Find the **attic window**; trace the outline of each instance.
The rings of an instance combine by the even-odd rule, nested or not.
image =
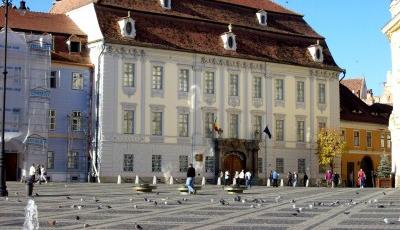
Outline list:
[[[256,14],[258,21],[260,25],[265,26],[267,25],[267,12],[263,10],[261,10],[256,13]]]
[[[312,45],[308,47],[308,50],[313,60],[313,61],[317,62],[321,62],[322,63],[324,59],[323,54],[323,47],[319,44],[319,40],[317,40],[317,44]]]
[[[81,51],[81,43],[80,39],[76,36],[75,35],[71,35],[68,39],[66,43],[67,43],[69,51],[69,52],[74,53],[82,52]]]
[[[122,37],[135,38],[136,35],[135,22],[132,18],[129,11],[128,12],[128,16],[126,17],[121,18],[118,22],[120,29]]]
[[[232,33],[232,26],[231,24],[228,26],[229,32],[225,32],[221,37],[223,41],[224,47],[224,49],[234,51],[236,51],[237,46],[236,41],[236,37],[234,33]]]
[[[160,1],[162,8],[169,9],[171,9],[171,0],[160,0]]]

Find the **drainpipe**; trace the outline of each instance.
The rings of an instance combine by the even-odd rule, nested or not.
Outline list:
[[[99,132],[99,101],[100,95],[99,97],[100,77],[100,68],[101,66],[100,61],[102,56],[104,56],[105,45],[105,41],[103,39],[102,44],[102,48],[101,52],[98,57],[98,63],[96,85],[96,115],[95,134],[95,144],[96,142],[95,149],[95,153],[93,156],[93,160],[94,162],[92,163],[94,167],[93,168],[97,177],[97,180],[99,184],[100,182],[99,171],[97,170],[98,168],[98,158],[97,160],[98,154]]]
[[[339,83],[345,78],[346,74],[346,69],[342,69],[341,73],[343,73],[343,76],[340,78]]]

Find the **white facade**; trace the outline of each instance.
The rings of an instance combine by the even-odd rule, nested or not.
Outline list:
[[[392,57],[392,83],[391,85],[392,89],[398,89],[400,86],[400,29],[400,14],[398,14],[400,7],[400,1],[396,0],[393,0],[390,6],[390,10],[392,14],[392,18],[385,26],[382,31],[389,38],[391,47]],[[391,132],[392,146],[392,172],[394,172],[396,181],[395,184],[396,187],[400,187],[400,121],[400,94],[399,90],[392,90],[393,111],[389,122],[389,128]]]
[[[118,175],[131,178],[136,175],[150,179],[154,175],[161,178],[178,177],[186,177],[186,171],[181,166],[188,162],[193,162],[197,173],[212,179],[215,173],[209,166],[214,154],[212,139],[207,137],[206,126],[215,121],[223,129],[222,138],[255,139],[255,124],[260,134],[268,124],[273,139],[262,141],[258,155],[262,163],[259,177],[264,178],[276,167],[277,158],[283,158],[283,173],[290,171],[298,171],[299,162],[305,162],[305,170],[313,178],[317,178],[318,168],[315,144],[317,130],[321,127],[339,128],[339,101],[338,72],[297,66],[198,54],[104,43],[89,39],[98,37],[97,24],[93,18],[82,21],[83,15],[93,15],[91,5],[67,13],[81,29],[88,34],[92,61],[99,80],[99,173],[102,181],[115,181]],[[182,137],[179,124],[187,124],[187,135]],[[129,65],[133,71],[133,79],[126,80]],[[188,75],[187,85],[179,80],[182,75]],[[194,158],[198,153],[205,157],[200,162]],[[187,114],[188,122],[184,123],[180,114]],[[261,117],[261,122],[257,121],[256,115]],[[133,120],[133,128],[127,124]],[[88,20],[92,22],[92,26],[87,25]],[[298,126],[303,127],[301,131],[297,131]],[[103,45],[105,49],[102,54]]]

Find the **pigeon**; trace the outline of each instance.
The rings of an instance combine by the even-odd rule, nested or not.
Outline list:
[[[227,203],[224,199],[222,199],[219,201],[221,205],[228,205],[228,201]]]
[[[19,192],[15,192],[15,195],[18,196],[19,196]]]
[[[294,209],[296,209],[296,204],[293,204],[292,207]]]
[[[19,202],[22,202],[18,197],[17,202],[21,203]]]
[[[383,190],[383,195],[387,195],[386,194]]]
[[[376,199],[373,200],[374,203],[378,203],[378,200]]]
[[[159,195],[161,193],[157,192],[156,195]]]
[[[6,197],[5,200],[8,201],[9,199],[10,198]]]
[[[55,226],[56,224],[56,220],[48,220],[47,222],[49,226]]]
[[[281,197],[282,196],[279,196],[275,198],[275,202],[278,203],[280,201]]]
[[[68,187],[67,184],[64,184],[64,187],[67,188]]]
[[[89,227],[90,225],[86,223],[82,226],[85,228]]]
[[[358,190],[357,192],[356,190],[356,194],[359,194]]]
[[[71,197],[69,196],[67,196],[66,199],[71,199]]]
[[[58,208],[62,208],[62,205],[59,205]]]
[[[133,208],[136,209],[137,209],[137,205],[134,205]]]
[[[135,229],[143,229],[143,227],[142,227],[138,224],[135,223],[134,225]]]
[[[74,204],[70,206],[72,209],[75,209],[77,206]]]
[[[384,208],[385,206],[381,204],[377,205],[377,208]]]
[[[158,204],[158,202],[156,201],[154,201],[154,206],[157,206]]]
[[[301,213],[303,209],[303,207],[302,209],[301,207],[296,210],[298,213]]]
[[[255,206],[253,205],[251,205],[250,208],[255,208]]]
[[[102,207],[103,206],[99,205],[98,204],[97,209],[102,209]]]
[[[213,203],[214,203],[214,199],[211,199],[210,202]]]
[[[133,202],[133,199],[131,198],[128,200],[131,202]]]
[[[299,214],[297,213],[292,213],[293,216],[297,216]]]
[[[309,204],[309,208],[312,209],[313,209],[314,205],[313,207],[313,204]]]
[[[168,205],[168,202],[166,201],[163,203],[166,205]]]
[[[109,209],[113,208],[109,205],[105,206]]]
[[[78,216],[77,215],[75,219],[77,220],[80,220],[80,217]]]
[[[348,211],[344,211],[344,214],[348,215],[349,213],[350,215],[350,211],[346,210]]]
[[[242,199],[244,200],[241,200],[242,203],[246,203],[246,199]]]
[[[383,220],[385,224],[390,224],[390,223],[389,219],[385,217]]]
[[[233,200],[237,202],[241,201],[241,197],[237,195],[238,196],[235,196]]]
[[[83,206],[79,205],[76,207],[80,210],[83,208],[81,207]]]
[[[259,207],[263,206],[259,203],[259,204],[256,205]]]
[[[187,198],[183,198],[182,201],[188,201],[188,199]]]
[[[84,199],[82,198],[80,198],[80,202],[84,202]]]
[[[39,194],[37,193],[35,193],[35,196],[39,197]]]
[[[297,202],[293,199],[292,198],[291,203],[295,203]]]
[[[181,205],[182,203],[182,202],[178,200],[177,203]]]

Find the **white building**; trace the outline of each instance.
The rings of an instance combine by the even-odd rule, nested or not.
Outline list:
[[[390,119],[389,124],[389,128],[391,132],[392,148],[392,170],[395,174],[395,186],[400,188],[400,97],[399,99],[400,94],[399,90],[394,89],[399,89],[400,85],[400,28],[399,30],[400,22],[400,0],[392,0],[390,6],[390,10],[392,18],[384,27],[382,31],[389,38],[391,47],[392,59],[391,83],[392,93],[393,110]]]
[[[189,162],[193,162],[199,174],[211,179],[221,170],[234,171],[247,168],[260,178],[265,178],[275,168],[282,173],[290,171],[306,172],[315,179],[319,171],[315,151],[315,141],[317,130],[323,127],[339,127],[339,101],[338,76],[341,70],[335,63],[323,38],[319,35],[304,21],[303,17],[270,1],[255,1],[246,6],[241,5],[241,1],[193,1],[189,0],[143,1],[84,1],[60,0],[53,6],[52,13],[65,13],[88,35],[91,58],[96,68],[96,81],[99,96],[98,117],[98,167],[100,178],[104,181],[116,180],[118,175],[131,178],[137,175],[150,179],[153,175],[161,178],[186,177],[186,169]],[[263,131],[268,124],[273,139],[267,139]],[[218,127],[224,131],[220,133],[213,131]]]

